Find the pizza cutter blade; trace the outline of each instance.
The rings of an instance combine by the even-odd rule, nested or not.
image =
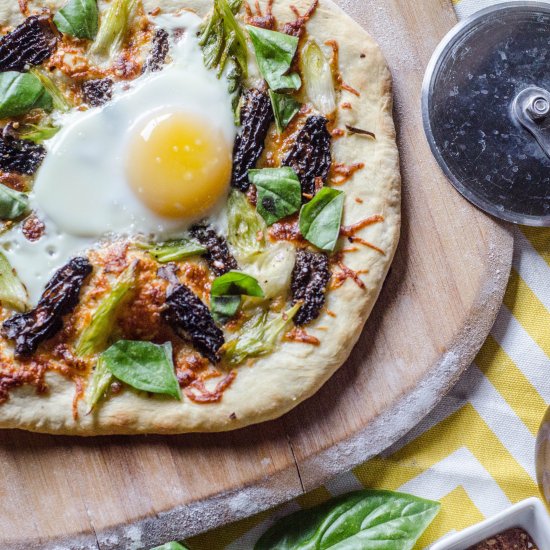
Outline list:
[[[455,188],[471,202],[492,215],[516,223],[537,226],[550,226],[550,3],[515,0],[480,11],[452,29],[435,51],[426,71],[422,94],[422,107],[424,128],[433,154]]]

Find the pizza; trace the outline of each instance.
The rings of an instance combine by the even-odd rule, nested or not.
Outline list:
[[[0,226],[0,427],[75,435],[224,431],[279,417],[316,392],[347,359],[377,298],[398,242],[400,222],[400,173],[392,114],[391,75],[374,40],[329,0],[273,0],[251,3],[233,0],[0,0]]]

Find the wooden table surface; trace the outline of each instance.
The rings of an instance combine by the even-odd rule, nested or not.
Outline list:
[[[231,433],[209,435],[109,437],[82,439],[9,431],[0,431],[0,548],[20,549],[44,548],[99,549],[146,548],[171,539],[181,538],[265,509],[318,486],[331,475],[347,470],[386,448],[422,419],[470,364],[488,332],[501,301],[510,267],[513,242],[510,231],[464,201],[444,178],[431,155],[421,126],[420,91],[424,69],[435,46],[457,20],[449,0],[342,0],[338,3],[380,41],[395,79],[396,114],[403,173],[403,229],[399,249],[382,294],[348,363],[312,398],[281,419]]]

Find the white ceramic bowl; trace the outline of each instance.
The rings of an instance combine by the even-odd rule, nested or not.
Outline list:
[[[446,536],[430,546],[430,550],[466,550],[470,547],[510,528],[520,527],[529,533],[540,550],[550,550],[550,518],[544,504],[540,499],[532,497],[522,501],[491,517],[477,524],[457,533]]]

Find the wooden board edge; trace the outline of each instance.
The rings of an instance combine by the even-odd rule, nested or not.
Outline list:
[[[513,226],[495,220],[493,233],[488,235],[488,240],[491,244],[491,262],[488,266],[485,282],[472,306],[468,319],[456,336],[452,344],[439,361],[414,388],[381,414],[363,430],[356,433],[350,438],[326,449],[320,453],[307,458],[299,464],[300,478],[306,492],[314,489],[335,475],[352,469],[388,448],[404,436],[429,414],[454,385],[467,368],[471,365],[490,332],[501,306],[508,282],[511,269],[514,249]],[[388,427],[391,423],[392,437],[387,437]]]
[[[228,523],[242,519],[274,507],[321,485],[333,476],[352,469],[391,446],[422,420],[452,387],[471,363],[487,337],[502,303],[512,263],[513,251],[513,232],[510,226],[496,222],[487,238],[492,245],[492,255],[485,281],[472,308],[470,317],[442,358],[413,390],[396,402],[392,408],[379,415],[367,428],[356,433],[350,438],[252,485],[239,489],[213,495],[209,498],[160,513],[155,516],[90,535],[81,535],[39,544],[35,541],[26,541],[12,545],[13,550],[114,550],[135,545],[146,548],[172,540],[182,540]],[[296,465],[304,489],[289,481],[296,476]],[[388,437],[386,427],[392,423],[392,435]]]
[[[129,524],[120,525],[101,531],[39,541],[33,539],[10,543],[9,550],[120,550],[124,548],[149,548],[174,540],[180,540],[253,515],[274,507],[303,493],[303,489],[296,482],[297,472],[295,464],[255,484],[238,489],[215,494],[204,500],[177,507],[137,521]]]

